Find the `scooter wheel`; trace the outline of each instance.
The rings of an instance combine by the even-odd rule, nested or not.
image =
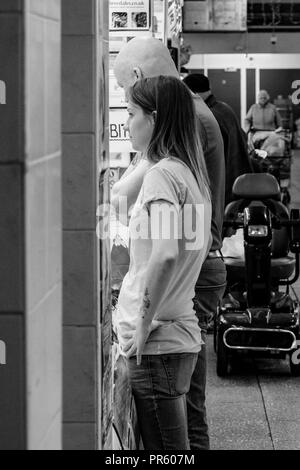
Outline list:
[[[295,377],[299,377],[300,375],[300,354],[297,354],[297,350],[296,350],[291,353],[290,354],[289,358],[290,362],[290,367],[291,375]]]
[[[228,375],[229,365],[229,358],[227,349],[223,341],[223,334],[222,336],[218,330],[217,335],[216,341],[217,351],[217,360],[216,371],[218,376],[220,377],[224,377]]]

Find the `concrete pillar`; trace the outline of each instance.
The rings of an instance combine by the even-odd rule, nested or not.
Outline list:
[[[62,122],[63,140],[63,212],[64,292],[63,296],[64,314],[63,322],[64,328],[64,415],[63,423],[64,449],[89,450],[102,448],[102,436],[105,431],[102,425],[102,384],[103,362],[110,353],[111,346],[109,322],[105,330],[108,334],[107,343],[108,352],[102,356],[102,324],[106,317],[110,322],[109,307],[109,248],[106,241],[99,240],[97,236],[97,208],[100,202],[108,200],[108,122],[107,118],[108,106],[107,74],[108,56],[108,0],[63,0],[62,5],[62,36],[63,118]]]
[[[61,449],[62,389],[61,383],[62,357],[61,325],[62,321],[61,290],[62,285],[61,220],[61,165],[60,98],[60,0],[2,0],[0,4],[0,71],[1,89],[0,120],[0,211],[1,215],[0,238],[0,337],[2,352],[0,362],[0,449]]]

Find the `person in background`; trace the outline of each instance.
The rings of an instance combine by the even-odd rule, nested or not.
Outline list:
[[[128,359],[129,377],[135,401],[144,448],[148,450],[190,450],[186,404],[186,396],[201,347],[201,332],[193,306],[195,287],[199,272],[212,243],[211,228],[211,203],[208,176],[198,131],[194,104],[188,89],[175,77],[160,76],[138,80],[129,91],[128,113],[129,117],[126,125],[134,149],[142,152],[149,163],[138,197],[133,209],[129,226],[130,242],[130,266],[121,288],[116,315],[118,336],[122,352]]]
[[[281,117],[274,104],[270,103],[270,96],[266,90],[261,90],[258,95],[258,99],[257,103],[252,105],[249,110],[246,116],[245,121],[245,130],[247,133],[252,130],[257,131],[273,131],[282,126],[282,122]]]
[[[224,212],[225,184],[225,168],[224,149],[221,131],[215,118],[200,96],[194,96],[193,99],[198,120],[198,127],[197,131],[200,137],[209,178],[212,198],[212,219],[211,228],[213,240],[210,251],[203,265],[196,283],[196,297],[194,306],[202,332],[202,339],[205,344],[207,326],[211,318],[216,314],[218,305],[223,296],[226,285],[226,268],[222,258],[219,253],[222,247],[222,231]],[[178,71],[166,46],[159,39],[149,38],[134,38],[123,46],[115,61],[114,72],[118,83],[124,90],[127,96],[129,88],[142,78],[162,75],[179,77]],[[190,389],[187,395],[188,427],[191,450],[209,450],[209,436],[206,415],[205,399],[206,377],[206,348],[204,344],[198,355],[197,363],[191,381]],[[149,164],[148,160],[141,155],[140,161],[136,163],[134,167],[129,168],[127,175],[114,186],[112,192],[112,204],[118,207],[120,198],[126,196],[129,208],[136,200]]]
[[[232,189],[234,183],[237,177],[246,173],[253,173],[253,168],[248,153],[247,136],[241,127],[233,110],[229,105],[216,99],[211,90],[209,79],[204,74],[189,74],[183,80],[186,85],[190,88],[193,93],[201,96],[214,115],[220,127],[224,144],[226,176],[225,185],[225,206],[233,200]]]

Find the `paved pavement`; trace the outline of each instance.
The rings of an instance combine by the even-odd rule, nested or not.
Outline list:
[[[288,361],[263,359],[252,361],[245,358],[234,366],[236,367],[227,378],[218,378],[215,371],[216,359],[212,344],[212,336],[208,336],[208,373],[207,396],[207,408],[211,440],[211,448],[215,450],[271,450],[300,449],[300,377],[290,377]]]
[[[226,378],[219,378],[216,374],[216,358],[213,348],[213,338],[210,334],[207,339],[208,355],[207,407],[212,449],[219,450],[300,450],[300,378],[291,377],[287,360],[258,359],[252,360],[244,358],[236,364],[230,375]],[[292,171],[292,206],[300,208],[300,151],[296,151]],[[295,286],[296,293],[300,298],[300,280]]]

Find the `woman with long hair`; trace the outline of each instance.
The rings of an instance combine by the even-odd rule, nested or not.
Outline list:
[[[193,306],[196,282],[202,265],[211,246],[211,206],[209,182],[200,141],[194,104],[189,89],[176,77],[159,76],[140,80],[130,89],[128,108],[129,117],[126,125],[134,149],[142,152],[149,165],[139,195],[132,211],[129,227],[130,241],[130,266],[121,288],[116,317],[119,340],[122,352],[128,359],[129,375],[136,406],[144,448],[148,450],[189,450],[186,408],[186,395],[201,346],[201,333]]]

